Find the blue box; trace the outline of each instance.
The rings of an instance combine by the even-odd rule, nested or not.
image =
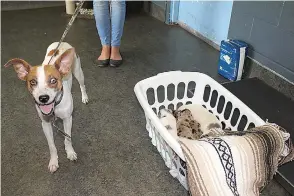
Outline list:
[[[248,52],[248,44],[242,41],[238,40],[223,40],[221,43],[219,60],[218,67],[218,73],[224,77],[232,81],[240,80],[242,76],[244,63]]]

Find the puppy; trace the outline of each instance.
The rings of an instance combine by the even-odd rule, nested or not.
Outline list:
[[[16,58],[8,61],[5,65],[5,67],[13,66],[19,78],[20,79],[26,82],[27,89],[31,94],[35,102],[35,106],[42,123],[42,127],[49,146],[50,158],[48,168],[51,173],[55,172],[59,168],[57,150],[55,146],[51,121],[55,117],[61,118],[63,121],[64,132],[71,137],[72,122],[73,102],[71,91],[72,83],[72,72],[78,81],[80,86],[82,97],[82,102],[86,104],[88,101],[88,97],[84,83],[84,75],[81,66],[80,59],[72,46],[64,42],[60,46],[55,52],[58,42],[54,42],[47,49],[44,61],[41,65],[32,66],[24,60]],[[73,148],[71,139],[69,138],[65,137],[64,144],[68,159],[72,161],[77,160],[77,155]],[[50,64],[48,63],[52,56]]]
[[[193,119],[200,123],[201,127],[201,131],[202,130],[204,135],[205,135],[211,132],[212,129],[221,129],[222,127],[222,126],[221,122],[217,119],[215,115],[211,113],[206,109],[200,105],[198,104],[192,104],[188,105],[184,105],[179,108],[178,107],[178,111],[183,111],[186,109],[188,109],[191,113],[192,116],[193,114]]]
[[[161,122],[171,134],[173,137],[177,139],[179,137],[196,140],[201,138],[200,137],[203,133],[198,122],[195,121],[191,113],[188,109],[181,111],[175,111],[168,109],[161,109],[159,112],[159,118]]]
[[[200,138],[203,133],[203,132],[200,127],[200,124],[194,119],[192,114],[190,110],[189,109],[186,109],[182,110],[173,112],[176,119],[177,125],[177,135],[180,137],[182,137],[193,140],[197,140],[200,139]]]
[[[160,121],[170,133],[172,136],[173,137],[177,139],[177,131],[176,120],[171,110],[165,109],[165,108],[160,110],[158,116]]]

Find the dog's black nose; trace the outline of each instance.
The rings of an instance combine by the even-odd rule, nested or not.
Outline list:
[[[43,95],[39,96],[39,101],[42,103],[47,103],[49,99],[49,96],[47,95]]]

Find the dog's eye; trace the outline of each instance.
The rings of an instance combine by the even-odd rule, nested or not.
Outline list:
[[[54,78],[51,78],[50,81],[51,84],[54,84],[58,81]]]
[[[36,86],[37,85],[37,81],[35,79],[31,79],[33,80],[30,80],[30,85],[32,86]]]

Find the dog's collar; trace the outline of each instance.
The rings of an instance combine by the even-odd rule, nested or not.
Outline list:
[[[55,99],[55,103],[54,107],[58,105],[62,100],[63,96],[63,86],[61,90],[56,96]]]

